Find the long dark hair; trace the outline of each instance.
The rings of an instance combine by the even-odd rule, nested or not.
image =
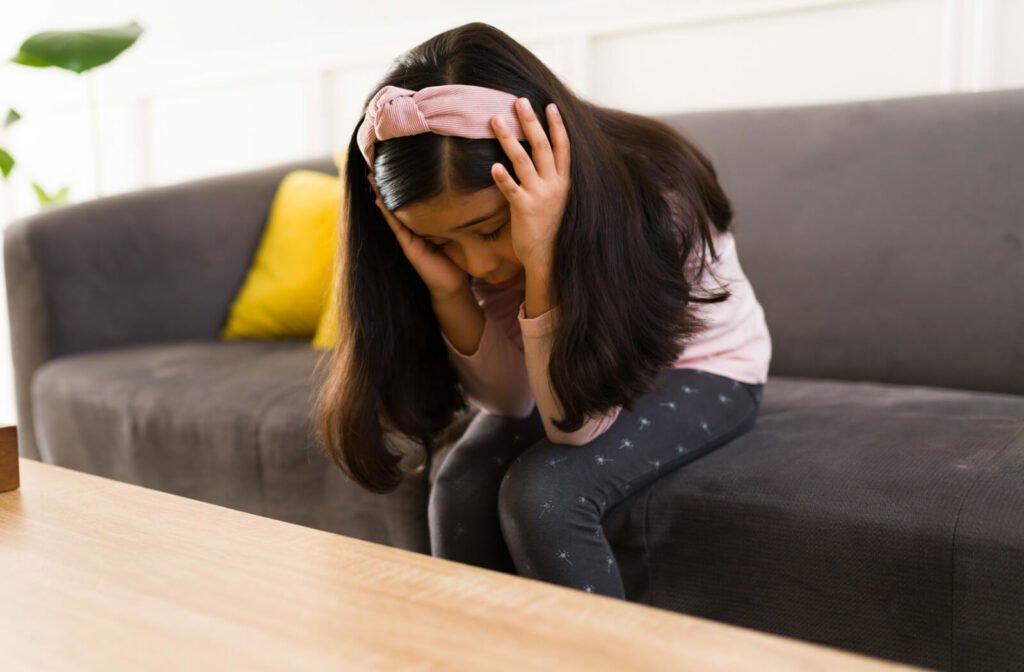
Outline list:
[[[563,432],[578,430],[586,418],[620,406],[632,411],[634,399],[651,391],[660,373],[677,359],[687,340],[707,326],[694,312],[692,304],[726,301],[730,292],[697,297],[691,290],[708,269],[705,248],[717,259],[709,226],[728,231],[733,210],[708,159],[674,128],[656,119],[590,104],[576,96],[535,55],[500,30],[483,23],[471,23],[441,33],[398,57],[368,96],[364,104],[385,84],[413,90],[445,84],[469,84],[502,90],[530,100],[546,132],[545,104],[557,103],[571,144],[570,190],[553,257],[552,304],[559,306],[560,319],[553,342],[548,375],[566,416],[553,422]],[[369,491],[392,492],[407,474],[429,470],[432,456],[466,402],[440,333],[427,288],[407,259],[376,205],[354,129],[349,144],[339,225],[338,311],[340,342],[328,356],[314,411],[317,432],[329,456],[343,472]],[[471,192],[494,186],[489,167],[501,161],[513,176],[515,171],[497,139],[468,139],[427,133],[377,142],[373,173],[384,204],[390,210],[451,190]],[[387,433],[399,432],[425,448],[427,461],[411,472],[398,467],[402,456],[388,450]]]

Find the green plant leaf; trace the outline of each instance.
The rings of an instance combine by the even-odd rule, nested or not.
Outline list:
[[[48,67],[52,64],[42,59],[34,58],[26,54],[20,52],[16,56],[10,59],[10,62],[33,67]]]
[[[8,112],[8,113],[3,125],[4,129],[8,127],[20,119],[21,119],[21,115],[15,110],[12,107]]]
[[[144,31],[137,22],[133,21],[125,26],[74,31],[49,31],[36,34],[27,39],[20,47],[19,52],[11,61],[23,65],[35,67],[45,67],[54,66],[78,73],[100,66],[109,62],[132,45]]]
[[[15,164],[15,160],[13,158],[7,151],[0,149],[0,171],[5,179],[7,178]]]
[[[69,191],[69,187],[65,186],[53,196],[48,195],[41,186],[34,182],[32,184],[39,201],[42,206],[54,205],[66,201]]]

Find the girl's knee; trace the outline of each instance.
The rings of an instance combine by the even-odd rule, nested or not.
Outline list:
[[[453,450],[445,455],[443,461],[437,470],[431,485],[431,489],[450,489],[469,474],[472,470],[472,461],[466,454]]]
[[[536,445],[531,450],[517,458],[509,467],[501,481],[498,494],[498,513],[507,519],[536,519],[540,520],[557,509],[564,509],[567,504],[571,503],[570,490],[567,468],[559,468],[563,462],[569,463],[544,451],[538,451]]]
[[[446,473],[442,471],[437,476],[431,485],[428,497],[428,509],[438,511],[459,511],[469,503],[470,494],[465,486],[465,481],[456,474],[450,472]]]
[[[449,453],[437,470],[430,487],[430,502],[440,502],[449,507],[461,508],[477,506],[481,497],[496,498],[496,489],[505,469],[504,461],[499,461],[486,451],[460,451],[456,448]]]

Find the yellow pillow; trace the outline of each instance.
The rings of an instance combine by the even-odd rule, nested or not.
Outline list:
[[[227,323],[220,335],[226,340],[242,339],[307,338],[314,336],[325,310],[336,244],[335,224],[338,214],[340,182],[338,177],[310,170],[297,170],[286,175],[279,186],[272,203],[266,228],[245,281],[230,310]]]
[[[336,346],[338,338],[338,308],[336,302],[335,290],[339,272],[337,264],[333,264],[325,307],[319,321],[312,343],[313,349],[330,349]],[[344,174],[347,157],[347,150],[341,150],[334,155],[334,160],[340,175]],[[338,231],[338,235],[342,235],[342,231]]]
[[[333,270],[331,276],[332,280],[329,286],[329,294],[326,299],[326,305],[321,316],[312,344],[313,349],[333,349],[337,343],[338,337],[338,308],[334,293],[337,270]]]

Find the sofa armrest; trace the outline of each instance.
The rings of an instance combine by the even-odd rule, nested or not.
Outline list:
[[[262,234],[276,188],[286,173],[301,168],[337,174],[330,156],[161,187],[155,187],[47,210],[15,221],[4,231],[4,258],[19,427],[22,432],[22,456],[36,458],[29,390],[33,372],[49,359],[86,351],[159,341],[216,340],[244,278]]]

